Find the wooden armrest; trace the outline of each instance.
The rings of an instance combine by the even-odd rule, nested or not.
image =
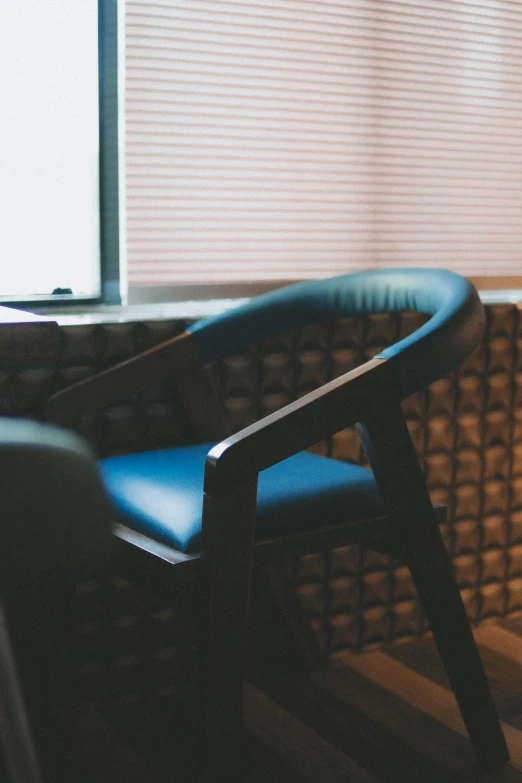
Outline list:
[[[258,472],[265,469],[364,419],[368,412],[383,396],[396,398],[400,404],[399,386],[391,365],[384,359],[374,359],[339,377],[218,444],[210,451],[207,457],[205,472],[205,492],[210,495],[220,495],[229,491],[235,486],[256,476]]]

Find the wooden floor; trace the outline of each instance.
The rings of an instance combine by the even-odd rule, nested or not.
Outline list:
[[[245,767],[241,778],[250,783],[349,783],[439,783],[443,781],[493,783],[522,781],[522,620],[485,625],[476,630],[476,637],[503,723],[511,755],[511,763],[498,772],[485,772],[477,767],[469,740],[433,644],[429,638],[359,655],[345,652],[338,654],[327,667],[308,675],[291,674],[245,686],[245,713],[248,735],[245,739]],[[179,715],[179,706],[167,703],[153,706],[147,713],[126,708],[117,723],[126,729],[111,774],[98,779],[135,781],[139,783],[173,780],[183,783],[193,780],[190,770],[195,751],[179,738],[179,725],[191,722]]]
[[[247,722],[250,729],[300,774],[302,780],[317,783],[340,781],[407,783],[454,781],[522,781],[522,620],[484,625],[476,630],[476,637],[509,745],[511,761],[502,771],[487,773],[477,767],[471,745],[432,639],[418,640],[384,650],[360,655],[344,652],[337,655],[326,668],[311,674],[306,681],[286,679],[278,688],[276,683],[266,686],[264,692],[249,685],[247,691]]]

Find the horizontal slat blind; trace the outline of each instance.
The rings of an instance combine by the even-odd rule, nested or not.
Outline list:
[[[522,250],[522,3],[499,0],[426,0],[414,1],[376,0],[126,0],[126,99],[128,264],[130,286],[302,279],[388,264],[445,266],[470,275],[520,275]]]

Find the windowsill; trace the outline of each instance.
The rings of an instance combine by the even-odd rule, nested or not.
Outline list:
[[[191,321],[218,314],[248,301],[248,296],[239,298],[223,298],[204,300],[190,300],[182,302],[173,302],[121,305],[66,306],[60,309],[46,308],[38,308],[37,312],[52,318],[63,326],[96,324],[97,323],[121,323],[137,321],[171,320],[180,319]],[[480,291],[481,302],[488,305],[507,303],[522,305],[522,289],[504,290]]]
[[[504,304],[508,303],[522,306],[522,289],[515,289],[493,290],[480,290],[479,293],[481,300],[485,305],[498,304]]]
[[[99,323],[121,323],[137,321],[172,320],[180,319],[191,321],[218,314],[247,302],[248,298],[227,298],[204,300],[193,300],[182,302],[174,302],[120,305],[66,306],[60,309],[52,308],[38,308],[38,313],[48,316],[63,326],[78,325],[87,325]]]

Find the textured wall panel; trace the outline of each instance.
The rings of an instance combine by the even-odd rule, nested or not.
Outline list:
[[[512,304],[487,307],[488,325],[484,342],[455,374],[443,379],[404,403],[409,428],[426,475],[433,499],[448,504],[450,522],[443,527],[443,535],[454,564],[469,617],[475,622],[522,611],[522,358],[522,326],[519,309]],[[211,375],[233,429],[240,429],[364,361],[423,323],[422,315],[406,313],[349,318],[270,339],[210,368]],[[151,604],[126,584],[116,579],[108,593],[97,586],[80,586],[77,629],[79,666],[86,688],[104,691],[109,682],[112,694],[123,700],[152,692],[161,693],[181,686],[175,679],[194,664],[192,645],[179,640],[192,638],[190,587],[175,605]],[[358,649],[419,635],[426,627],[407,568],[376,553],[349,547],[296,559],[288,564],[288,578],[325,655],[347,647]],[[173,321],[65,327],[61,328],[62,350],[59,367],[4,370],[0,373],[0,414],[38,417],[40,404],[50,393],[180,332],[183,324]],[[190,437],[170,386],[164,384],[148,389],[79,422],[78,430],[88,437],[101,455],[187,442]],[[365,463],[355,431],[346,430],[314,448],[317,452],[345,460]]]

